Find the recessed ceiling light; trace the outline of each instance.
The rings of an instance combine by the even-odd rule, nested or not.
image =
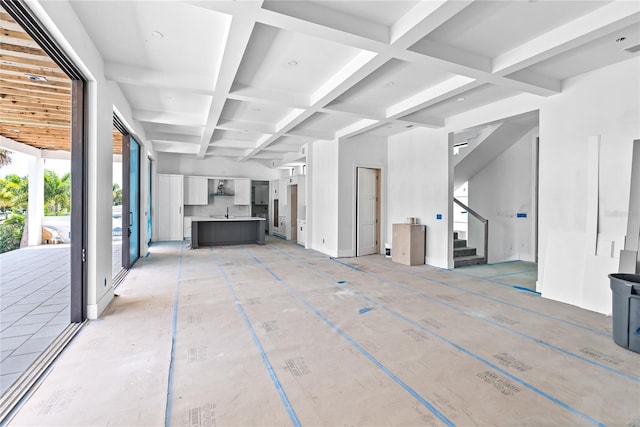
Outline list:
[[[46,77],[38,75],[29,74],[25,74],[25,75],[29,80],[34,81],[39,81],[41,82],[48,81],[48,79]]]
[[[467,98],[461,97],[457,98],[457,101],[463,101]]]
[[[287,64],[290,66],[297,66],[298,64],[299,63],[295,60],[290,60]]]
[[[623,36],[618,38],[617,37],[616,42],[621,42],[627,39],[625,38],[627,37]]]
[[[152,37],[161,38],[165,35],[159,31],[155,30],[151,32]]]

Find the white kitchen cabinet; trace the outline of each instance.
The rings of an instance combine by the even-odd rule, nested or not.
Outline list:
[[[208,178],[199,176],[184,176],[184,205],[208,205]]]
[[[157,197],[157,215],[156,213],[158,231],[157,236],[157,241],[176,240],[182,240],[184,229],[183,219],[184,215],[183,208],[184,180],[183,175],[170,175],[158,174]]]
[[[237,205],[251,205],[251,180],[247,178],[238,178],[234,180],[235,189],[234,204]]]

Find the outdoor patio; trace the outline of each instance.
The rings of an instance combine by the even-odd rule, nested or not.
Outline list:
[[[0,395],[4,393],[11,385],[55,339],[70,322],[70,244],[28,247],[0,254],[0,319],[1,323],[0,344],[1,353],[0,366]],[[113,236],[113,276],[120,271],[121,259],[121,236]]]
[[[62,331],[70,322],[70,293],[69,289],[70,277],[70,244],[29,247],[0,254],[0,309],[1,331],[0,393],[4,393],[19,376]]]

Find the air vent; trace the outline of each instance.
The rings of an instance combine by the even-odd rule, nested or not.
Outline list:
[[[624,49],[626,51],[630,53],[635,53],[640,51],[640,44],[637,45],[633,46],[632,46],[628,48]]]

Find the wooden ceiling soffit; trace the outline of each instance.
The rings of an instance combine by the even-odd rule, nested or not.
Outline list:
[[[0,134],[15,141],[40,149],[70,151],[71,143],[71,80],[35,41],[5,10],[0,7],[0,83]]]

